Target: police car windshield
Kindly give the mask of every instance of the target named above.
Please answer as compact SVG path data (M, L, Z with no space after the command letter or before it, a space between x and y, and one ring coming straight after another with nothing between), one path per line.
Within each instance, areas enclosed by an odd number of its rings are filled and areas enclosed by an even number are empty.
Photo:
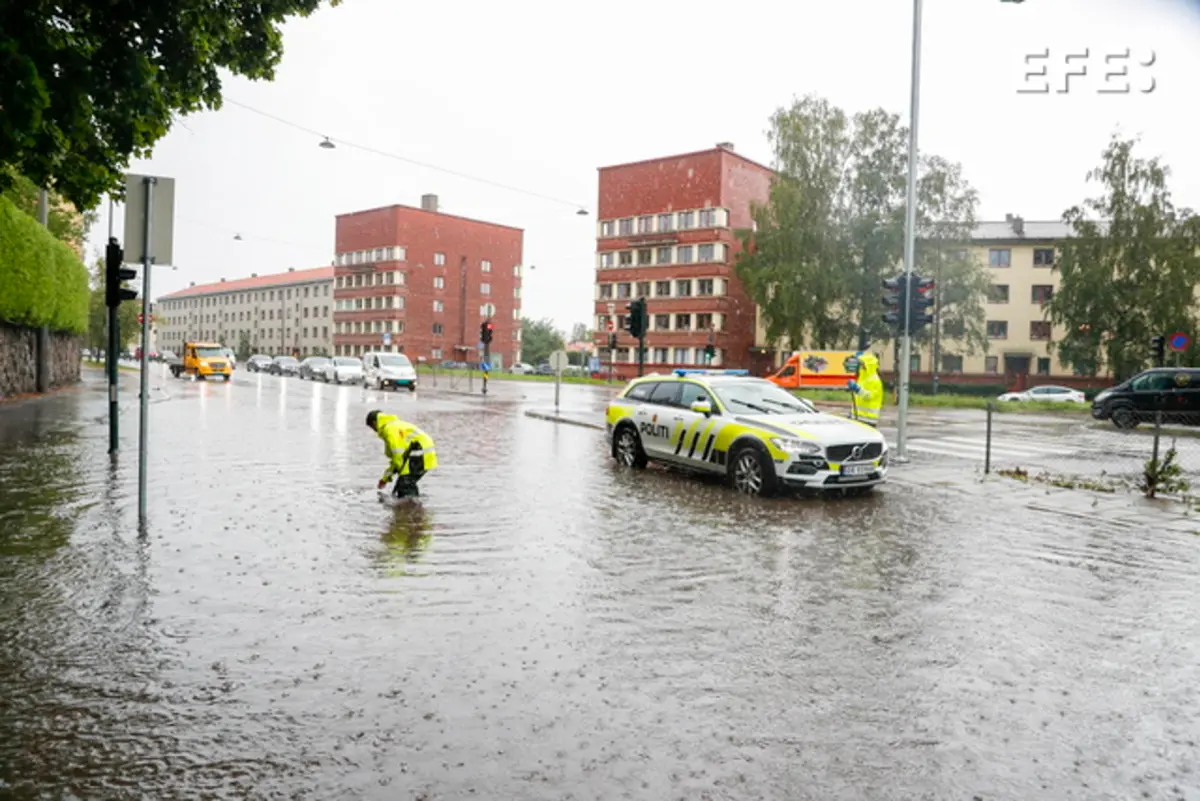
M748 409L765 414L795 414L812 413L816 411L811 405L771 383L754 381L750 382L724 383L714 384L713 391L724 406L735 412Z

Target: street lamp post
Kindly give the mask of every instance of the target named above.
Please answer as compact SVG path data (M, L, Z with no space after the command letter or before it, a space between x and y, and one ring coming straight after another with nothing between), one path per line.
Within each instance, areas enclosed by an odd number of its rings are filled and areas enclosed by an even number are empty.
M904 253L906 281L911 281L914 269L916 212L916 185L918 169L918 137L922 0L913 0L913 23L908 164ZM897 462L907 462L907 418L911 369L911 304L906 304L903 313L903 326L899 371L899 386L897 434Z

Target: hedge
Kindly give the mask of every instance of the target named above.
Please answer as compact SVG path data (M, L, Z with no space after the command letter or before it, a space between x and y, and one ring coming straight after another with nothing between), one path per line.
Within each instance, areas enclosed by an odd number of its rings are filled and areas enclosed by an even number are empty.
M33 328L47 326L54 331L83 334L87 331L90 293L88 271L72 249L56 238L33 218L21 211L8 198L0 197L0 319L14 325Z

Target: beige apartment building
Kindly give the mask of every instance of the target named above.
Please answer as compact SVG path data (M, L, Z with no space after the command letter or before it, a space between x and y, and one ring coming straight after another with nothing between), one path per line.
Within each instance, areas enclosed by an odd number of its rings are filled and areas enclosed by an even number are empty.
M197 285L158 298L155 304L155 340L158 348L179 353L184 342L200 340L218 343L237 350L243 338L249 341L252 353L295 356L328 355L332 354L333 296L334 267L330 266L261 276L254 274L247 278Z
M1024 375L1051 376L1073 376L1050 349L1050 342L1062 333L1045 319L1044 305L1058 287L1060 275L1053 269L1057 243L1071 234L1068 226L1058 221L1029 221L1010 215L1005 221L978 223L968 248L986 267L992 278L991 292L985 304L988 351L967 355L961 343L944 333L940 345L941 357L937 372L947 380L955 374L1011 376ZM911 370L923 373L932 372L932 343L922 343L919 348L914 342ZM895 368L894 347L878 345L872 349L880 354L882 370L890 372ZM756 345L770 351L760 313L757 317ZM775 352L776 364L780 363L788 349L784 346Z

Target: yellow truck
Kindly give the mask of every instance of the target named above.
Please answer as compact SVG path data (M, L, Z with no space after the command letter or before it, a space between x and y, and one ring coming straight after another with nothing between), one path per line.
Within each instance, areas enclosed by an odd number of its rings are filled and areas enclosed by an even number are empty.
M199 342L188 342L184 344L181 361L170 366L174 377L189 375L199 379L222 377L227 381L231 380L233 369L231 360L225 355L223 347L219 344Z

